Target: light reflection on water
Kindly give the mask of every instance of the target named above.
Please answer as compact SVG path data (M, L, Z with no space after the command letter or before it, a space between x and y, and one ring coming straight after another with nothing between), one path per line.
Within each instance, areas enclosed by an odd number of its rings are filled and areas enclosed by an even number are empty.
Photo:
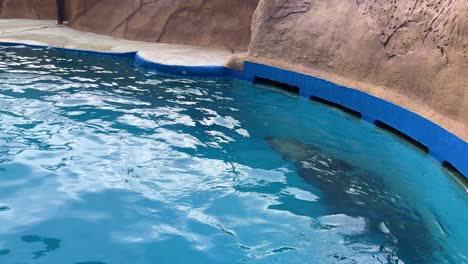
M129 59L103 58L49 50L22 48L0 48L0 262L5 263L84 263L251 263L399 263L468 263L467 195L433 160L392 136L339 112L297 97L231 79L193 79L167 76L135 68ZM414 214L424 229L405 224L408 234L398 234L392 218ZM414 246L413 256L398 246L412 243L397 241L412 236L417 243L422 238L430 241L430 248ZM358 204L395 204L384 210L398 210L388 217L375 208L365 209ZM334 171L330 166L343 161L353 165L341 171ZM379 221L373 230L368 227L375 216ZM284 155L291 149L301 160ZM411 234L416 230L423 230L429 234ZM320 182L338 180L332 185ZM318 156L311 155L311 148L318 152Z

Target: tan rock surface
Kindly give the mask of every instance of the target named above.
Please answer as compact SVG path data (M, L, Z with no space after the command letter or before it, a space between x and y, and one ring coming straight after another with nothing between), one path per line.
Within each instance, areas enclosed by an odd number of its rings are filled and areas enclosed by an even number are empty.
M56 0L0 0L0 18L18 18L41 19L56 19Z
M71 27L81 30L138 40L157 42L174 43L226 49L246 50L250 42L250 29L252 16L259 0L159 0L69 0L69 15Z
M418 113L445 127L468 142L468 0L329 0L325 1L313 0L261 0L254 17L252 28L252 40L249 51L249 59L299 71L327 79L337 83L357 88L393 102Z

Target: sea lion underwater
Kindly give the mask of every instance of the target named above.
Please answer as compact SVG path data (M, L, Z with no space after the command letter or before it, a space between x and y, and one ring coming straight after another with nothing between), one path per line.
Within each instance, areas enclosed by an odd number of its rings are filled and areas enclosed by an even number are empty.
M360 170L347 162L335 159L325 153L319 148L307 145L295 140L282 139L270 137L266 139L273 150L282 156L284 160L292 162L296 168L298 173L305 181L321 191L323 200L330 214L343 214L348 216L365 218L366 224L366 229L364 233L349 236L344 239L365 241L380 246L380 252L386 253L388 263L424 263L433 260L433 252L443 253L442 247L430 233L429 228L426 222L416 209L411 207L402 197L391 190L379 176Z

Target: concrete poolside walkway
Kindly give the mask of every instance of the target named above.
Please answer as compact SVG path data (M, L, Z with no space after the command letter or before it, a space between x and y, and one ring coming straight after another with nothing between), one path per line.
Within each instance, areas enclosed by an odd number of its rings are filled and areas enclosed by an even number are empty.
M107 52L131 52L138 51L140 56L147 60L166 65L195 66L222 66L226 64L233 54L229 51L182 45L135 41L81 31L72 29L66 26L58 25L56 21L51 20L9 19L0 19L0 42L10 42L30 44L76 49Z

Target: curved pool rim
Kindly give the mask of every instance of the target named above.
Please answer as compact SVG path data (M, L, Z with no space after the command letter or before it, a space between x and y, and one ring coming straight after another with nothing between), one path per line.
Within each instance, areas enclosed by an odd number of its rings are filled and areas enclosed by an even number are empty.
M138 51L122 52L108 52L57 47L16 42L0 42L0 46L24 46L34 48L47 48L88 54L100 56L114 56L134 59L135 65L141 67L167 74L195 77L223 78L228 77L251 82L260 79L295 88L302 97L324 101L343 109L348 110L356 114L364 120L374 125L383 126L399 133L415 142L428 152L426 153L431 156L442 165L455 169L464 176L464 181L468 180L468 143L442 127L414 112L388 101L353 88L340 85L312 76L267 65L246 61L242 72L223 66L191 66L163 64L146 59Z

